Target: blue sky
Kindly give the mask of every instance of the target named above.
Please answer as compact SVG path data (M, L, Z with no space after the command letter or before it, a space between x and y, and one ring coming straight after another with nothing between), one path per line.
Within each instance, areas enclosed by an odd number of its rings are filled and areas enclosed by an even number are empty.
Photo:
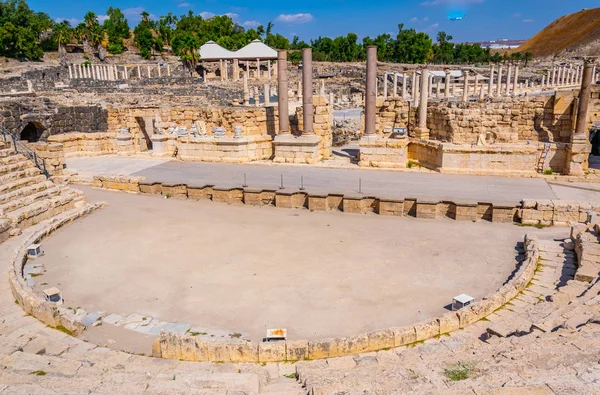
M305 0L301 1L249 0L79 0L66 1L29 0L29 5L35 10L49 13L53 19L62 18L78 23L89 9L103 16L109 6L118 7L123 10L133 28L139 20L139 13L144 9L156 18L171 11L176 15L187 13L189 9L207 16L218 14L228 14L235 20L246 27L252 27L274 21L275 31L291 38L295 34L305 41L320 36L336 36L355 31L361 38L365 36L373 37L380 33L397 33L397 25L402 22L406 28L414 28L434 36L441 29L452 35L457 42L491 40L500 38L517 39L529 38L558 17L579 10L598 6L598 0L432 0ZM453 22L448 20L448 15L464 15L463 21Z

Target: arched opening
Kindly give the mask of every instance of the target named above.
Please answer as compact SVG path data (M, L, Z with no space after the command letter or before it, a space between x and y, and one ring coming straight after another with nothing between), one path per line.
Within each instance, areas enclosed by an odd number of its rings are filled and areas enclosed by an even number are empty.
M20 134L20 139L31 143L39 141L44 131L44 129L39 123L29 122L23 129Z

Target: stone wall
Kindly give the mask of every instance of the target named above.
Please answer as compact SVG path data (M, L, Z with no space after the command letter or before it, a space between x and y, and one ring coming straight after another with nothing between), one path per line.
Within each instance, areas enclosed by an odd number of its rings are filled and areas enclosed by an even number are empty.
M460 144L477 142L480 135L487 137L488 141L505 142L530 141L543 141L568 142L573 126L573 94L561 92L554 96L542 96L507 98L495 98L489 102L471 102L467 103L442 101L430 103L428 109L428 126L431 138Z
M59 143L52 143L38 142L29 144L27 145L37 153L37 157L44 160L46 170L50 176L58 176L63 174L63 170L65 167L65 154L63 145Z
M19 98L0 102L0 124L10 131L18 136L28 123L32 123L42 131L41 140L46 140L49 136L66 133L77 132L107 132L107 111L99 106L67 106L58 104L48 99L40 98Z
M328 159L332 156L333 133L333 109L326 97L317 95L313 97L313 111L314 115L313 120L313 126L315 134L321 138L319 146L319 152L323 159ZM296 112L295 116L297 121L297 128L296 133L300 133L304 129L303 116L303 107L296 107Z
M51 136L47 139L49 143L58 143L62 145L65 157L88 156L93 156L113 153L117 151L116 142L114 133L101 133L68 133Z
M390 98L377 98L376 130L378 135L389 137L394 128L409 128L411 110L411 102L400 98Z
M239 138L229 137L216 138L212 137L205 138L183 137L178 139L176 144L177 148L177 157L185 161L225 162L226 163L243 163L252 161L272 159L273 151L272 137L268 135L258 135Z

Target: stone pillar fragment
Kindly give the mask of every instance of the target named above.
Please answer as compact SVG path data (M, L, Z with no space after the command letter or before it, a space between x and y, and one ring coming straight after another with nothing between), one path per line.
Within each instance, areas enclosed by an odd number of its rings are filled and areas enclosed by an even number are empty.
M407 95L407 76L408 76L406 72L404 72L402 78L402 98L405 99L406 99Z
M278 53L278 70L277 74L278 82L278 100L279 122L279 134L290 134L289 121L288 86L287 63L287 51L281 49ZM247 85L247 81L245 78L245 82Z
M505 91L507 95L509 95L511 90L511 84L512 68L513 68L512 64L509 64L507 75L506 89Z
M247 106L249 105L250 94L248 86L248 71L247 71L243 73L244 92L243 90L244 101L244 105Z
M450 85L451 73L449 69L445 69L445 80L444 95L447 99L448 98L450 97Z
M469 72L468 70L464 70L463 73L464 80L463 85L463 95L462 100L463 102L467 102L468 101L469 93Z
M495 67L492 63L490 66L490 77L488 83L488 95L491 96L492 96L493 87L494 83L494 77Z
M303 67L302 71L303 93L303 114L304 130L302 131L302 135L314 135L313 122L313 89L312 48L304 48L302 51Z
M398 95L397 96L398 78L398 74L396 73L394 73L393 84L393 96L395 99Z
M388 94L388 80L387 82L388 73L384 73L383 86L383 97L386 98L387 98Z
M365 130L364 135L367 137L374 137L376 134L376 111L377 67L377 46L367 46L367 64L366 87L365 110Z
M518 83L519 71L519 67L517 64L515 67L515 71L513 87L513 93L515 96L518 92Z
M428 69L423 69L421 75L421 95L419 105L419 113L418 126L415 131L415 137L422 139L429 139L429 131L427 127L427 116L429 84L429 73Z
M503 66L499 66L497 80L496 95L498 96L502 96L502 78Z

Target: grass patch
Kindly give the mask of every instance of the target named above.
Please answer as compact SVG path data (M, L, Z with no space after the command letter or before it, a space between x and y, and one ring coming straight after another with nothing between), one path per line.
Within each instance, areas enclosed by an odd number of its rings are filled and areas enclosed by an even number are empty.
M70 336L74 336L73 333L73 332L61 325L59 325L54 329L56 329Z
M292 374L284 375L284 377L291 379L297 379L296 373L290 373Z
M34 371L29 374L33 375L40 376L45 376L47 373L45 371L39 370L38 371Z
M461 363L457 363L459 364L451 365L444 369L444 373L447 378L451 381L460 381L468 379L472 373L473 367L471 364Z
M543 174L546 175L553 175L553 170L551 169L547 169L545 170L544 170Z
M38 277L43 275L43 273L31 273L30 276L31 277L33 278Z
M406 347L410 347L413 348L419 345L424 344L424 342L426 341L423 340L419 341L406 345Z
M407 166L407 168L411 169L412 167L413 169L414 163L413 161L412 161L408 161Z
M242 334L240 333L236 333L238 332L230 334L229 333L229 337L232 338L241 338Z

